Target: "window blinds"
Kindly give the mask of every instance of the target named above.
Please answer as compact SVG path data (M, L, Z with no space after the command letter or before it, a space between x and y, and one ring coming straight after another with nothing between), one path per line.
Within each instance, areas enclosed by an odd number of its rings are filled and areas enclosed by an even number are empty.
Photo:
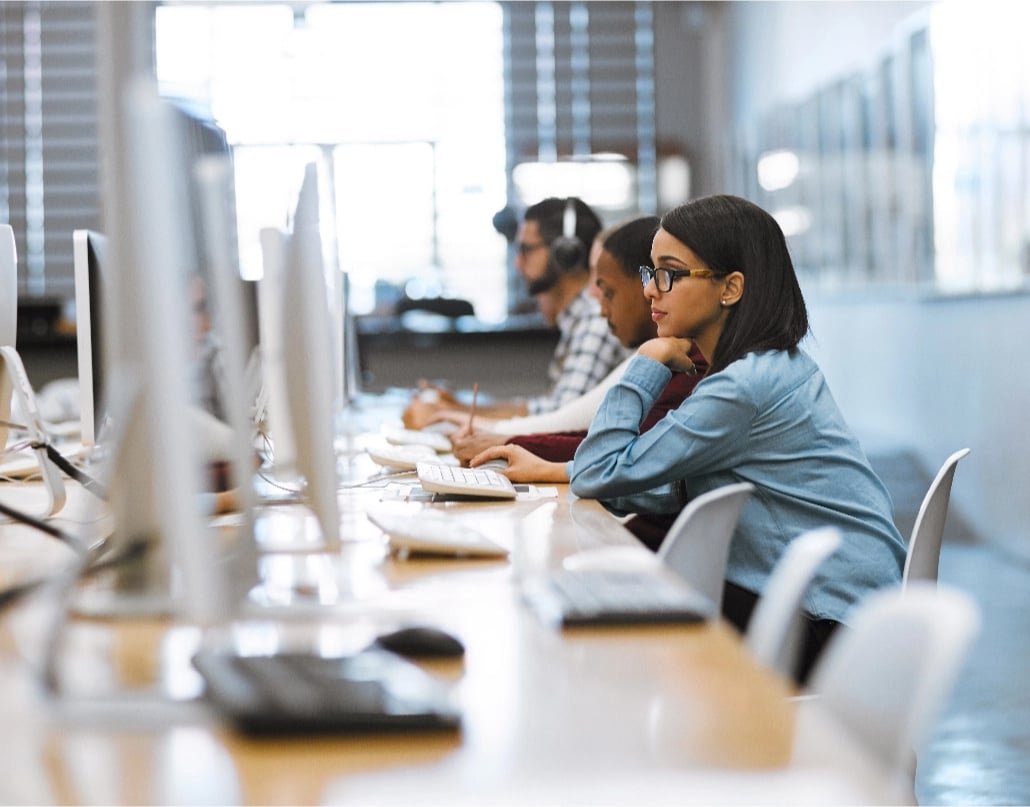
M72 231L77 228L100 229L94 5L84 2L22 2L0 4L0 183L0 217L12 224L17 240L19 272L19 298L72 298L74 293L72 258Z

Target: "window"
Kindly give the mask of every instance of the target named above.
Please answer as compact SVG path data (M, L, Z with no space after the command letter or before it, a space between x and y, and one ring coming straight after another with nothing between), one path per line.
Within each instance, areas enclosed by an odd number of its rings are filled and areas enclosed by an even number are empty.
M292 6L162 6L157 13L157 74L163 93L203 101L227 133L236 156L243 273L258 275L257 233L262 226L282 226L299 184L301 165L313 157L331 183L337 223L330 236L340 268L349 272L356 310L364 313L389 300L389 290L406 286L415 295L445 294L471 300L480 319L499 322L508 314L506 242L492 229L491 216L506 203L502 13L496 2L313 4L295 14Z
M260 271L259 229L285 225L307 160L319 161L339 220L332 233L332 258L351 274L359 310L368 311L405 285L414 294L444 293L470 299L480 319L498 323L525 301L504 240L493 228L492 216L509 202L517 207L548 195L581 194L609 224L635 211L656 211L653 8L649 2L520 2L475 0L468 2L307 2L167 3L155 7L153 59L163 94L207 111L226 131L235 150L242 268L249 277ZM96 4L29 0L0 6L0 213L18 233L20 295L73 299L71 232L77 228L102 229L97 139Z
M168 5L157 9L157 67L163 93L205 101L236 147L244 272L255 273L259 262L255 232L262 226L280 224L299 177L299 160L289 152L317 155L333 185L339 266L350 272L358 312L389 302L403 285L414 296L452 295L471 300L480 319L498 323L517 307L525 291L511 268L504 241L492 228L492 215L510 202L520 207L548 195L581 195L611 222L656 206L652 5L632 2L519 2L387 3L286 6Z
M73 297L72 231L77 228L100 229L97 158L96 85L94 42L96 28L92 3L26 2L0 4L0 220L11 223L17 241L20 299L37 298L69 299Z

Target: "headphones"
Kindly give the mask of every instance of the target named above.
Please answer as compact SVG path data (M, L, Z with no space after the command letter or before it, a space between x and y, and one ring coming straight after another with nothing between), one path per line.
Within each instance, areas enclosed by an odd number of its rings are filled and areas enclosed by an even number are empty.
M588 251L581 240L576 235L577 217L574 197L569 197L566 201L563 217L563 234L550 243L550 254L554 267L561 273L569 272L586 267Z

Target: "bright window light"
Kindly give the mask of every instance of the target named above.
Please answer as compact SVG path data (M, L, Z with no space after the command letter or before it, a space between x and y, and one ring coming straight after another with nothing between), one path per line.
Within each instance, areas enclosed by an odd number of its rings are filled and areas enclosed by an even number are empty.
M294 160L287 152L298 151L306 161L313 153L330 170L337 214L336 243L341 268L350 272L354 298L371 311L383 283L401 286L410 278L430 283L444 294L471 300L480 319L496 323L508 316L507 243L491 226L492 215L507 203L503 61L503 13L496 2L388 3L198 3L161 5L157 18L157 75L163 93L188 99L207 108L226 131L235 153L242 270L248 277L260 273L258 235L263 226L283 227L283 213L295 199Z
M790 150L776 150L765 153L759 157L757 164L757 175L760 186L766 191L782 190L793 184L800 172L800 161L798 155Z

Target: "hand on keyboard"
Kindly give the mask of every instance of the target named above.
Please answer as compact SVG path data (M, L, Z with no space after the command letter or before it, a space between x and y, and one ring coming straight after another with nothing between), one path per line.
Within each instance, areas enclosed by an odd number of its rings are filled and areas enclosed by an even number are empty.
M516 498L516 488L507 477L495 470L481 470L477 468L464 468L429 462L418 462L416 471L423 489L429 492L474 497L512 499Z

